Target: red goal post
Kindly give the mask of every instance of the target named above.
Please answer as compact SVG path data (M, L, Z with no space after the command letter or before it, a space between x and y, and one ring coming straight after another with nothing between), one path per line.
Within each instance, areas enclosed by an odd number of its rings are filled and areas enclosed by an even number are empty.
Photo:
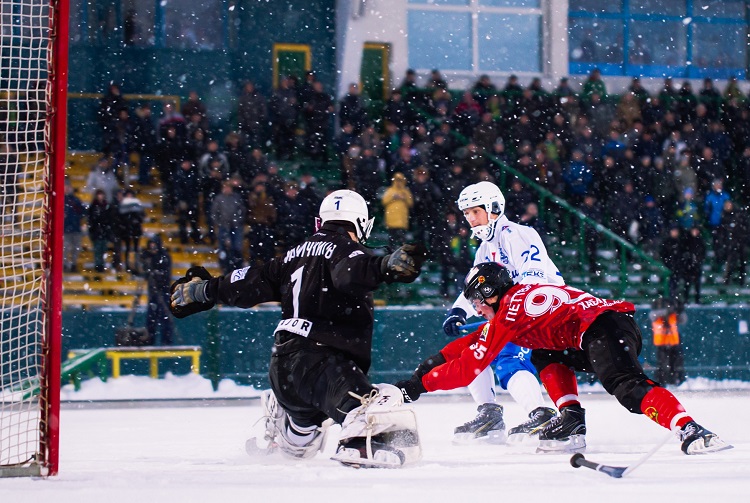
M58 472L59 453L62 281L64 202L64 175L66 152L67 77L69 0L1 0L0 5L0 344L0 477L17 476L54 475Z

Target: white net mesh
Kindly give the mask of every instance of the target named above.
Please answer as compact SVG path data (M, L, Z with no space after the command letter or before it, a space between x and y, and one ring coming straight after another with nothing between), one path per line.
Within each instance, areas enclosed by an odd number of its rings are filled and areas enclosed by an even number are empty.
M45 263L49 172L47 111L49 107L48 69L51 61L50 20L52 0L0 0L0 320L2 332L0 338L0 468L25 465L38 459L43 437L43 403L36 398L40 377L44 375L46 280Z

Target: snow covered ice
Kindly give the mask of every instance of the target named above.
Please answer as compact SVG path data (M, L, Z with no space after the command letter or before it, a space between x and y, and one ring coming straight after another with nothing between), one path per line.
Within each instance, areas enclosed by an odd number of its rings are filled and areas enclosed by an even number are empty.
M622 480L586 469L572 469L569 454L536 454L533 447L480 444L459 447L451 443L453 428L474 417L475 405L464 392L424 395L414 406L418 419L424 459L415 465L395 470L355 470L331 461L339 428L332 427L325 451L311 460L288 460L278 454L254 460L245 453L244 440L259 433L261 410L258 390L223 380L217 392L213 392L208 381L196 375L177 377L169 375L166 379L126 376L103 383L93 378L76 394L69 385L63 391L60 474L45 480L0 479L0 502L30 501L132 503L136 501L190 502L326 502L338 501L377 502L451 502L478 498L507 501L585 501L630 502L637 501L724 502L747 501L750 485L750 430L746 426L750 408L750 383L733 383L743 389L723 390L720 382L692 379L674 392L697 421L734 445L735 449L704 456L684 456L675 436L645 463ZM598 387L582 387L582 402L587 411L587 460L619 466L629 465L665 438L666 431L641 415L632 415ZM505 408L506 425L511 428L525 419L524 411L503 392L499 399Z

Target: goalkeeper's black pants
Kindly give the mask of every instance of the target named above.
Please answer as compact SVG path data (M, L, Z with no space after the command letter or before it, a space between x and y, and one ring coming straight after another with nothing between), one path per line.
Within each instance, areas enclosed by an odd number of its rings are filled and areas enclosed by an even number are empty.
M360 400L351 395L365 396L374 389L367 376L356 362L346 353L295 334L281 331L277 333L270 364L269 377L272 389L279 403L299 426L320 426L329 416L337 423L342 423L347 413L361 404Z

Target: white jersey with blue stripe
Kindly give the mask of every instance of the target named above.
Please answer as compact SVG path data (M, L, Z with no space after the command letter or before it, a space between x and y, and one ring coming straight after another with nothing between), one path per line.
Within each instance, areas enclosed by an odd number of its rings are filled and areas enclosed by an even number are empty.
M550 258L540 236L533 228L512 222L504 214L494 221L495 228L492 238L486 241L482 241L475 254L474 265L485 262L496 262L508 268L514 283L529 284L544 284L565 285L564 279L556 266ZM461 294L454 303L452 307L457 307L462 309L470 315L475 313L472 304Z

